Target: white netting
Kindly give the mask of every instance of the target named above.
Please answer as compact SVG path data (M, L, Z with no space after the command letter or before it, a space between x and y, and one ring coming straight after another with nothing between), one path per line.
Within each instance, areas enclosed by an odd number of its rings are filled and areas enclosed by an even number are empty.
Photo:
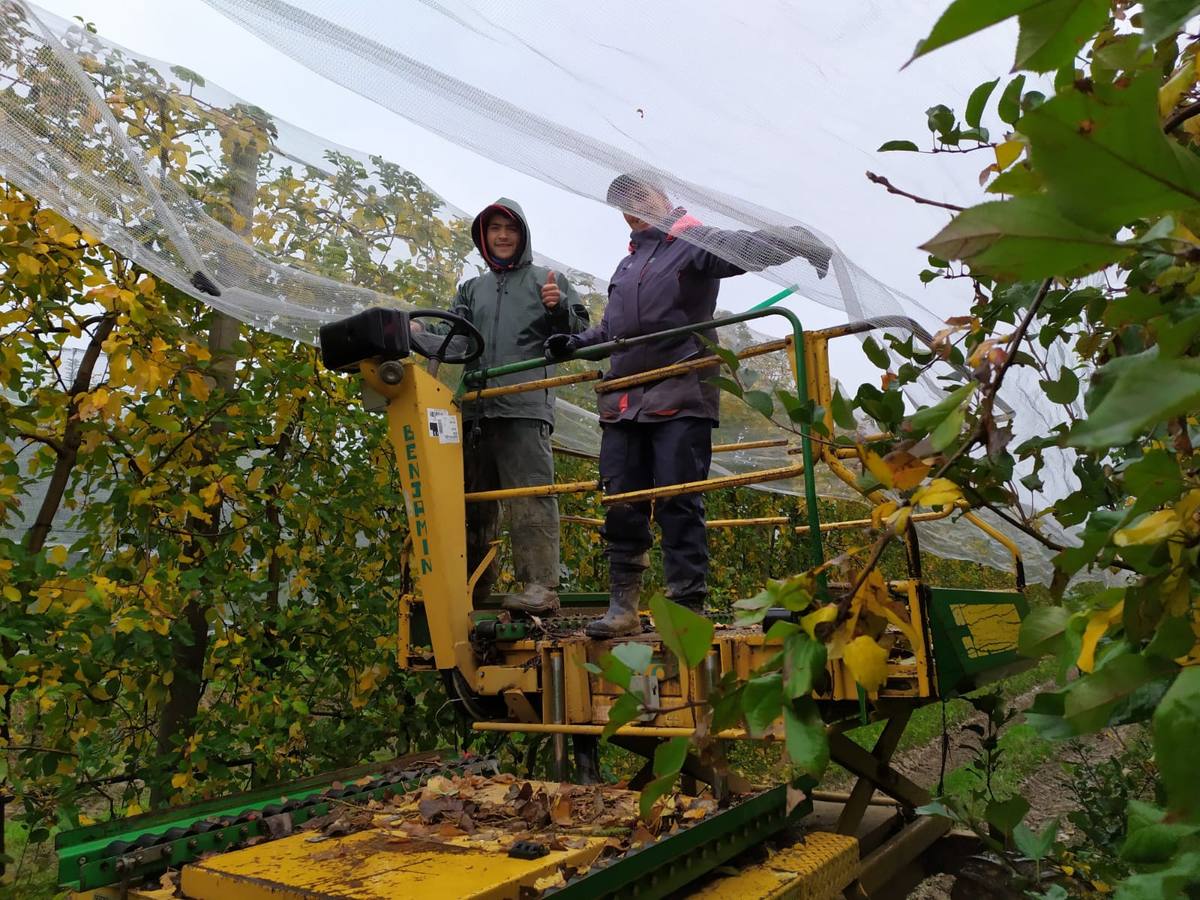
M0 174L181 290L251 325L311 343L320 324L381 303L447 304L446 286L479 262L464 250L463 214L408 171L377 157L364 157L285 123L186 70L140 56L16 0L2 0ZM730 130L754 141L737 161L747 186L772 175L747 163L758 142L796 140L767 110L787 108L794 91L773 83L757 84L752 98L731 81L723 86L718 43L700 46L696 58L682 61L654 49L679 6L623 2L584 10L559 4L425 3L396 12L365 3L291 5L273 0L206 0L296 59L440 135L562 189L603 201L614 176L632 171L651 179L708 226L765 231L764 240L735 242L692 231L709 250L813 301L844 312L848 318L907 317L934 331L939 317L856 266L822 231L793 217L698 183L707 174L727 184L723 171L706 171L704 163L732 154ZM347 196L386 226L391 203L403 205L409 218L440 235L392 235L386 250L342 227L323 240L288 204L295 190L314 202ZM923 545L939 555L977 559L1005 569L1011 561L993 541L964 539L963 528L934 522L921 528ZM557 440L572 449L594 453L599 437L586 391L560 403ZM808 254L771 267L778 238L798 234L833 253L827 276ZM719 455L718 472L777 466L796 459L781 449ZM726 442L776 436L761 419L729 415L716 440ZM636 136L617 122L618 111L638 99L664 121ZM1038 544L1016 534L1029 559L1031 577L1048 580L1049 560ZM604 282L539 255L538 262L566 273L587 292L602 293ZM224 170L244 177L244 190L216 191L204 173ZM741 42L743 30L723 34L703 9L693 27ZM828 496L854 497L854 492L831 477L819 485ZM505 99L471 85L495 83L498 65ZM155 115L164 98L173 106L168 128ZM1070 478L1065 471L1046 479L1060 492ZM545 89L549 77L563 90L556 105ZM765 376L785 385L790 377L768 368ZM307 237L303 254L289 236ZM687 125L721 124L710 133ZM757 338L747 330L735 343Z

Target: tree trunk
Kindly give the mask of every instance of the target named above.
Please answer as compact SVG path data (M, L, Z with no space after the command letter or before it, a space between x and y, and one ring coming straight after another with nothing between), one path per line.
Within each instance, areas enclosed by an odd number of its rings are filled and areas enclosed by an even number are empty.
M165 775L174 769L178 760L178 749L194 732L194 723L203 694L203 675L209 643L207 613L222 592L222 586L214 580L191 595L170 632L174 677L160 717L157 738L158 769L162 776L154 779L151 789L151 806L161 806L169 800L169 782ZM213 216L244 237L249 238L255 201L259 152L251 146L230 153L227 177L232 214ZM227 395L234 390L237 358L235 347L240 327L239 321L214 309L207 341L212 360L210 369L216 388L211 402L220 402L219 395ZM190 519L187 530L191 535L216 541L220 526L220 498L206 511L211 518L209 524L195 518ZM217 422L209 432L206 451L202 451L201 466L212 461L225 428ZM206 547L193 545L188 552L198 566L203 564ZM198 483L192 487L196 491L206 485Z

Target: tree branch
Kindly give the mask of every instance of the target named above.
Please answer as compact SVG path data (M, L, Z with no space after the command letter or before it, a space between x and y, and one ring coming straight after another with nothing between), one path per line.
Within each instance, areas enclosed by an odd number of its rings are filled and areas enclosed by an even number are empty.
M61 443L56 439L51 437L19 430L17 432L18 436L29 441L41 443L51 447L59 458L63 457L65 451Z
M887 178L868 171L865 176L871 181L883 187L890 193L905 197L919 204L928 205L949 210L955 212L962 212L965 207L925 198L919 196L895 187Z

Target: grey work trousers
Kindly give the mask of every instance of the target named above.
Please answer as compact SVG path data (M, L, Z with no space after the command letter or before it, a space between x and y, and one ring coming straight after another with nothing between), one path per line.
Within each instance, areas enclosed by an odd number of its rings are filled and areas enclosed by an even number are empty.
M550 440L551 427L547 422L529 418L484 418L475 423L465 422L464 471L466 492L476 492L548 484L554 482L554 463ZM551 496L515 498L504 502L509 518L512 554L516 580L524 584L535 584L556 590L559 583L560 549L558 500ZM466 504L468 577L484 558L491 543L498 539L501 526L501 504L495 500ZM475 598L483 598L489 594L499 575L498 561L494 561L476 585Z

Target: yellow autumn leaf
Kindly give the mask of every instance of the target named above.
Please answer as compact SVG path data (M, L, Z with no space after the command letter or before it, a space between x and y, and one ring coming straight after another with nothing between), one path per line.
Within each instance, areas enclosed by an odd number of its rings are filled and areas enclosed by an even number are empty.
M46 556L48 561L55 566L62 566L66 564L68 557L68 552L66 547L61 545L55 545L48 550Z
M893 475L894 487L899 490L905 491L913 488L920 484L930 470L931 466L906 451L897 450L891 452L884 457L884 461L891 468Z
M220 485L214 482L198 492L200 497L203 502L205 507L210 507L216 505L220 492Z
M1109 609L1096 611L1090 616L1083 635L1080 652L1076 664L1081 671L1090 673L1094 670L1095 652L1098 643L1114 622L1119 621L1123 613L1123 599Z
M936 478L913 494L912 499L913 503L930 507L937 506L947 506L962 500L962 495L958 485L946 478Z
M997 145L995 149L996 165L1001 172L1006 169L1019 158L1024 149L1024 142L1017 140L1010 140Z
M887 679L887 651L866 635L860 635L844 647L842 654L842 658L854 680L868 692L876 692Z
M191 776L187 773L176 773L172 778L171 783L174 788L179 789L185 788L191 781Z
M246 478L246 485L247 489L253 491L258 490L262 483L265 471L262 467L254 467Z
M194 372L186 372L186 377L190 393L198 399L202 401L207 400L210 395L211 389L207 379Z
M1193 536L1200 534L1200 489L1193 489L1183 496L1175 505L1175 509L1181 520L1181 526L1188 535Z
M867 451L865 455L865 463L868 469L875 478L886 487L891 488L894 486L892 469L880 456L872 451Z
M1142 545L1161 542L1179 530L1183 523L1178 512L1173 509L1165 509L1143 516L1135 524L1119 530L1114 534L1113 541L1118 546Z
M876 528L882 527L884 520L890 518L896 511L898 507L897 503L893 501L888 501L873 508L871 512L871 519L872 525Z
M5 599L9 600L11 602L16 603L21 600L22 596L19 590L11 585L5 585L0 593L2 593Z
M902 533L908 525L912 512L912 506L906 506L892 513L887 519L888 524L892 526L897 533Z
M1195 84L1197 79L1196 58L1192 56L1185 59L1182 64L1160 88L1158 94L1159 115L1165 119L1177 105L1185 93Z
M817 610L802 617L800 621L801 626L810 638L815 639L815 627L820 624L828 623L834 621L837 617L837 610L836 605L830 604L820 608Z

